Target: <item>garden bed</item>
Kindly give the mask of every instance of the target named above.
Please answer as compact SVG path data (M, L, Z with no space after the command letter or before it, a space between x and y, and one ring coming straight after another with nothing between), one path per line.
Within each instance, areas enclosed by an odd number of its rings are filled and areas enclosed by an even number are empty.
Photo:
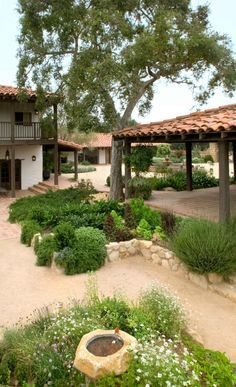
M138 342L137 347L130 353L131 361L128 370L119 376L109 375L99 378L96 382L96 386L102 387L129 386L180 386L187 385L199 387L207 385L212 386L233 386L236 380L233 366L224 354L206 349L200 345L193 342L186 332L187 327L184 313L175 298L162 289L154 287L147 291L142 292L136 304L131 304L121 297L99 298L95 284L90 282L86 300L82 303L75 303L67 309L61 308L56 314L52 314L47 311L41 311L34 321L25 326L19 326L15 329L7 329L0 345L0 384L11 386L31 386L40 387L52 385L57 386L79 386L85 384L85 376L73 367L77 347L80 340L85 334L98 329L113 330L117 327L135 337ZM94 386L93 382L87 380L87 385Z
M159 245L155 242L151 241L133 239L129 241L117 243L111 243L107 245L107 260L110 262L118 261L116 260L127 258L134 255L137 256L139 255L156 264L166 268L174 273L182 275L187 279L204 289L208 289L229 299L234 302L236 302L236 275L231 275L227 277L214 273L199 274L191 272L184 263L179 260L172 251L165 247Z

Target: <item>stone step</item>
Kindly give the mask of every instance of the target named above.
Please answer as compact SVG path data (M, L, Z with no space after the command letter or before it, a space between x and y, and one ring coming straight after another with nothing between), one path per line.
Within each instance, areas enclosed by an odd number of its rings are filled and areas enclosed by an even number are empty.
M33 193L36 194L36 195L45 193L45 191L43 191L37 188L37 186L32 186L34 187L29 187L28 190Z
M58 187L49 182L41 181L43 182L39 182L38 185L38 186L46 188L47 190L49 189L53 190L57 190L58 188Z

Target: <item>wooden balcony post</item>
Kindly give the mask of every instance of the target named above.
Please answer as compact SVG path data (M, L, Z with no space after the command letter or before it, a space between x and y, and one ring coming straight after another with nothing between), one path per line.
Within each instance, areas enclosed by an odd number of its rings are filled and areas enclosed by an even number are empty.
M11 148L11 161L10 159L11 165L11 197L14 198L15 198L15 145L12 145Z
M219 220L222 222L229 220L230 216L230 196L229 173L229 146L227 141L220 141L218 142L219 150Z
M54 146L54 185L58 185L58 143L55 143Z
M236 182L236 141L234 141L232 142L233 154L233 170L234 182Z
M185 143L186 155L186 167L187 185L187 191L192 191L193 187L192 189L192 144L191 142L187 142Z
M78 179L78 152L76 149L74 152L74 178L76 182Z

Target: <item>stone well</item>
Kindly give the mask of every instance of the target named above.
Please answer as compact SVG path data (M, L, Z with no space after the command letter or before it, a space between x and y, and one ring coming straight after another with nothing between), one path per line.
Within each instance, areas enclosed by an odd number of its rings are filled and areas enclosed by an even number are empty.
M129 365L131 354L130 352L137 346L137 340L132 336L120 330L116 333L111 330L95 330L83 336L77 348L76 354L74 362L74 367L76 368L87 376L92 379L96 379L108 373L118 375L126 371Z

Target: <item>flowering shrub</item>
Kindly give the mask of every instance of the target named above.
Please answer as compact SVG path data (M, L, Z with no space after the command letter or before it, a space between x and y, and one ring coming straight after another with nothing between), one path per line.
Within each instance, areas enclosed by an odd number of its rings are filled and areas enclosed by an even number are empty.
M166 311L165 304L169 305L168 310L175 318L175 325L180 316L176 308L175 301L171 302L170 295L165 301L165 294L161 292L162 300L160 304L159 292L153 288L150 292L146 292L137 305L131 306L125 301L116 297L100 299L95 291L91 292L85 303L81 304L75 304L67 309L60 308L55 314L51 314L47 311L43 313L31 324L6 331L3 340L0 344L0 385L14 385L16 379L19 386L79 386L85 384L85 376L73 367L73 362L77 346L82 336L95 329L108 329L120 325L126 331L134 335L138 340L138 345L133 353L128 371L117 377L109 375L96 381L96 386L103 387L125 386L129 387L174 386L233 386L236 381L232 366L224 354L207 350L180 335L176 336L173 331L169 331L166 324L166 335L161 334L159 330L154 328L154 320L150 311L153 307L157 311L163 310L161 319L165 318ZM142 302L146 302L147 314ZM171 313L171 306L175 306ZM160 318L157 323L159 327Z

